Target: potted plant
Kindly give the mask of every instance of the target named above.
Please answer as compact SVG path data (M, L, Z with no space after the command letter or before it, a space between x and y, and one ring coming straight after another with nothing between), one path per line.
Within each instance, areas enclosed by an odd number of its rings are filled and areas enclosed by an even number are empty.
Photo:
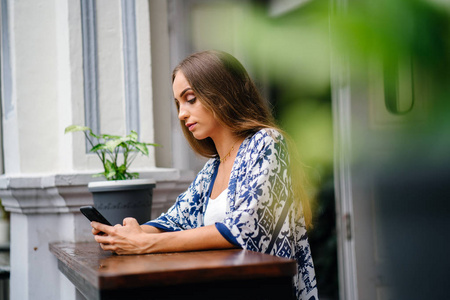
M139 179L139 173L129 171L129 168L134 159L140 154L148 156L149 152L148 146L160 146L156 144L141 142L138 141L138 134L134 131L127 135L123 136L104 134L96 135L89 127L76 125L72 125L65 128L65 134L82 131L91 146L90 152L95 153L100 160L103 166L103 172L93 175L95 177L105 177L106 181L101 181L89 182L88 187L89 191L93 194L94 206L113 224L121 223L125 217L135 217L139 223L143 223L151 219L152 193L155 183L153 179Z

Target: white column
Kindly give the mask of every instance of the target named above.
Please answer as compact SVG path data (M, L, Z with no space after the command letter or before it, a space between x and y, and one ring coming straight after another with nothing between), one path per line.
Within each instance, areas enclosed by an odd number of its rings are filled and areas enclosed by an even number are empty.
M10 283L11 299L60 299L60 277L56 261L48 249L48 243L63 241L86 241L92 239L90 232L89 224L78 211L79 206L92 204L92 197L86 186L90 176L59 176L51 175L44 177L13 177L1 176L0 181L0 197L7 210L11 212L11 274ZM75 288L63 291L66 296L75 295Z

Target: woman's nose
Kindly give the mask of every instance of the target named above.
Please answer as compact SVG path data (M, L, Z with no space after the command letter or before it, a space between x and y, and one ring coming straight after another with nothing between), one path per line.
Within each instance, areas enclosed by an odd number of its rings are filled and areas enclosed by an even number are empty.
M187 110L185 109L183 105L180 105L178 114L178 118L181 120L185 120L187 118L188 114Z

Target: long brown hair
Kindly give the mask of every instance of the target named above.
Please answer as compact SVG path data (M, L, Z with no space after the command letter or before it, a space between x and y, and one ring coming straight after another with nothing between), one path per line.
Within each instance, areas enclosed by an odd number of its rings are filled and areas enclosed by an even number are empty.
M212 112L217 121L223 126L228 127L236 136L246 137L255 133L264 128L274 128L283 134L288 141L289 148L293 147L287 136L277 125L267 104L260 94L256 86L241 63L233 56L225 52L212 50L193 53L187 57L172 71L172 83L179 71L183 73L195 95L205 108ZM304 177L299 168L290 166L295 199L301 199L306 226L311 225L311 212L308 198L304 186ZM206 157L214 157L218 155L214 142L209 138L197 141L184 124L184 121L180 121L183 132L192 149L197 153ZM296 156L294 152L291 161L295 161Z

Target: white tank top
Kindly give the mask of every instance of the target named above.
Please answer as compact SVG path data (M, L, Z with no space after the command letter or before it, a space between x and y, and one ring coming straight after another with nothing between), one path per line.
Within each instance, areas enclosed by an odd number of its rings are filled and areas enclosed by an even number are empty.
M204 217L204 224L205 226L209 225L213 225L217 222L222 222L225 218L226 214L227 202L227 197L228 189L227 187L217 198L213 199L210 198L208 202Z

